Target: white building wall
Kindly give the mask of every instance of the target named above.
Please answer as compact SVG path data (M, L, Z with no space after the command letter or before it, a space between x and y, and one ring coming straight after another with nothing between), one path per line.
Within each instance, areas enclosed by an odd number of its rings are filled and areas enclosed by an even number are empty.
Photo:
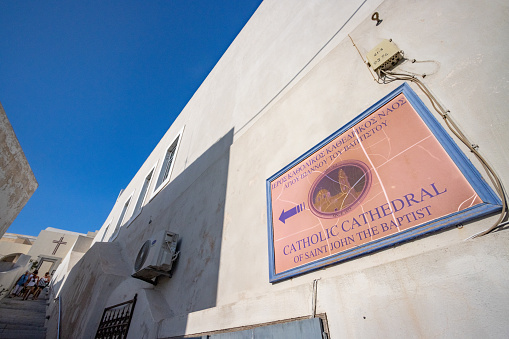
M405 66L411 71L426 73L425 82L498 171L504 183L508 182L509 151L508 118L505 113L508 72L499 56L507 54L509 5L501 2L479 3L475 1L342 1L300 2L282 0L263 3L171 127L117 201L95 241L100 241L107 227L106 240L112 234L127 197L132 196L126 220L130 218L145 178L155 165L157 175L167 148L181 132L181 140L169 184L152 198L139 215L121 228L112 245L123 259L107 259L107 244L96 244L75 267L76 273L68 277L62 293L82 310L79 316L70 309L64 316L64 333L82 333L83 338L92 338L103 308L131 298L137 293L139 299L129 334L130 338L167 338L208 333L312 315L313 284L317 279L316 312L326 315L331 338L352 337L459 337L471 336L508 337L509 328L503 316L509 312L509 294L504 291L509 271L506 230L466 241L468 237L490 226L497 216L489 217L335 265L274 284L269 283L267 225L265 180L383 97L400 84L379 85L374 81L347 34L364 55L382 40L392 38L408 58L433 62ZM171 279L161 278L157 286L134 280L128 273L143 242L160 229L178 233L180 255ZM90 270L96 260L103 265L127 265L105 276L106 269ZM383 21L377 27L371 16L376 9ZM429 103L416 86L410 85L431 109ZM101 295L101 300L90 300L89 295Z

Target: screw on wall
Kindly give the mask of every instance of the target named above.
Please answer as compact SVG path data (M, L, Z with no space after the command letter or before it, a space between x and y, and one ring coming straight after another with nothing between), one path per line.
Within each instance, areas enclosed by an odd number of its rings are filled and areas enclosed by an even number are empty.
M377 26L384 20L380 19L379 18L379 14L380 13L377 12L373 13L373 14L371 18L373 21L377 21L376 26Z

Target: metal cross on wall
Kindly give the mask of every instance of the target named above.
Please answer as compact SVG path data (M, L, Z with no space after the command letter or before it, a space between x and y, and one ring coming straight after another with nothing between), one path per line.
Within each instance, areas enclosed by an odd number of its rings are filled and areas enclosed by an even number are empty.
M55 253L56 253L58 249L61 244L67 244L67 242L64 242L62 241L64 237L62 236L59 241L55 240L52 240L54 241L52 242L57 244L52 254L55 255Z

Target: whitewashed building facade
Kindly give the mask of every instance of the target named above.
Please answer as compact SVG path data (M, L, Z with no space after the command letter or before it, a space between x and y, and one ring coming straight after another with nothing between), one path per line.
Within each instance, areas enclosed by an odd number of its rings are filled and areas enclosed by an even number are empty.
M509 4L502 2L452 1L310 1L268 0L263 2L124 190L94 240L94 244L70 272L58 292L59 301L49 307L48 338L95 338L105 308L136 298L127 338L171 338L194 337L228 338L321 338L324 331L329 338L412 337L486 337L501 338L509 336L509 294L505 288L509 281L508 233L503 227L483 236L469 238L493 226L503 210L503 201L475 155L447 130L445 120L435 111L428 96L446 108L445 115L453 117L465 135L494 168L503 184L508 182L509 150L507 96L509 73L502 58L509 50L505 42L509 36ZM311 253L303 248L314 240L297 241L278 252L276 229L281 212L275 210L270 183L304 155L309 156L320 143L405 83L404 94L413 93L446 131L464 159L468 159L487 182L473 178L493 196L488 213L459 214L456 222L449 216L445 225L384 243L351 255L291 269L279 269L278 256L290 254L294 264ZM154 284L132 277L141 246L154 239L163 230L179 235L170 277L161 275ZM392 39L406 59L380 78L365 62L366 55L385 39ZM447 189L423 174L404 171L402 175L427 180L427 196L436 197ZM292 216L293 220L310 211L309 198ZM372 224L358 228L376 238ZM372 173L371 183L381 183L386 177ZM340 218L326 233L335 237ZM423 157L439 158L422 148ZM443 179L457 175L441 170ZM456 197L444 195L443 206ZM427 97L420 85L431 92ZM404 123L400 135L407 133ZM414 74L420 83L411 81Z

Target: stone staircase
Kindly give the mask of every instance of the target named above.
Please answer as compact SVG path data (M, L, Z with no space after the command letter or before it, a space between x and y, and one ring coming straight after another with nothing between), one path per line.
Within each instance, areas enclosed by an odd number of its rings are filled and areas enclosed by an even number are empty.
M5 339L43 339L46 337L45 320L46 305L47 301L46 291L43 290L38 300L29 299L24 301L19 297L11 298L6 297L0 300L0 338Z

